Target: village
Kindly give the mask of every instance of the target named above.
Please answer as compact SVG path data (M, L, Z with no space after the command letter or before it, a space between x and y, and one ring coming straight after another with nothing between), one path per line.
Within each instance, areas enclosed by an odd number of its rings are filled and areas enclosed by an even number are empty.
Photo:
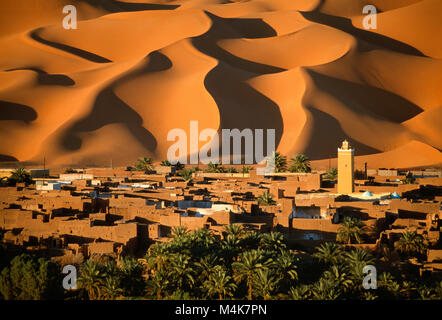
M149 172L125 168L98 168L72 169L54 176L46 169L29 169L32 183L22 182L0 188L0 225L3 245L24 248L32 252L42 252L55 261L67 263L74 261L80 262L94 255L110 255L117 258L123 255L142 256L152 243L170 241L172 228L184 227L188 230L208 229L221 238L225 235L225 227L233 224L262 233L277 231L283 234L289 243L307 250L325 242L335 242L342 223L349 216L363 221L367 231L362 242L344 244L375 251L384 246L391 246L404 232L412 231L422 236L428 243L425 261L417 262L420 273L442 272L441 224L442 172L439 168L416 171L404 171L392 169L367 169L356 172L353 167L353 150L345 140L338 152L338 169L335 178L326 172L275 172L257 176L255 168L224 171L196 169L188 170L191 176L179 175L174 165L153 165ZM1 174L12 173L14 169L2 169ZM216 169L219 165L208 165Z

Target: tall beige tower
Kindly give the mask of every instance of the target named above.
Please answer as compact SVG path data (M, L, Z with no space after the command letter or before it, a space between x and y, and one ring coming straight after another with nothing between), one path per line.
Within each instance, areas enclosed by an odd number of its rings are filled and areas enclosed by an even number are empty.
M338 148L338 190L337 190L339 194L349 194L354 192L354 180L353 176L354 166L354 149L352 149L347 140L344 140L341 147L342 148Z

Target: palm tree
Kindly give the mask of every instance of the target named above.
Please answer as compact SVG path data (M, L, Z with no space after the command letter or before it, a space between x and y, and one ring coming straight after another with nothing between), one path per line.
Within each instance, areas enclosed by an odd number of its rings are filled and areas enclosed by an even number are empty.
M173 238L181 238L188 234L188 230L186 226L174 226L176 227L172 227L171 232Z
M362 298L365 300L370 301L378 299L378 296L372 292L368 291L366 291L362 293Z
M419 298L422 300L433 300L440 299L440 296L437 296L432 289L427 287L424 285L418 290L419 296Z
M180 253L171 255L170 260L171 262L170 267L170 271L169 275L171 275L175 287L181 290L192 287L194 283L194 271L190 264L190 257Z
M240 281L245 280L248 288L248 296L249 300L252 300L252 293L254 281L254 276L256 272L264 267L262 262L263 256L260 250L250 250L242 253L239 257L239 261L232 264L232 267L234 271L234 277L235 281Z
M221 252L225 260L225 261L230 262L240 251L240 241L238 237L234 235L227 235L227 237L226 238L222 240L222 245Z
M400 291L405 297L406 299L411 300L413 294L417 289L417 287L415 283L408 281L403 281L402 284Z
M188 182L192 182L193 174L194 171L191 169L186 169L179 172L178 175L182 177L184 181Z
M192 244L192 246L191 250L194 254L195 255L199 253L202 253L197 250L207 249L211 248L214 244L215 242L215 238L212 230L205 228L199 228L190 233L189 237Z
M349 252L345 252L345 259L346 269L350 275L352 279L358 286L362 285L362 280L365 275L363 272L363 268L368 265L373 265L375 261L374 257L367 251L362 249L357 248Z
M379 291L384 298L395 298L399 297L401 290L400 285L396 282L394 278L391 274L387 272L383 272L378 276L377 285Z
M130 296L139 295L141 294L144 288L143 270L143 266L139 263L137 259L132 257L128 256L119 260L121 271L121 278L122 278L121 282L126 294Z
M101 287L103 283L103 275L97 263L90 260L88 260L81 265L80 271L80 275L78 279L78 283L80 288L84 289L88 294L89 299L94 300L100 298L101 294Z
M217 256L213 254L212 254L204 256L200 260L196 262L195 261L195 265L199 280L203 283L204 283L204 281L208 280L217 264L219 260Z
M114 300L119 297L123 295L123 289L121 289L120 284L121 286L120 280L118 277L114 276L107 276L104 280L104 282L102 288L102 298L106 300Z
M143 172L151 171L153 167L152 164L152 159L147 157L141 157L139 158L138 158L137 162L134 167L135 170L138 171L145 171Z
M361 262L366 264L364 265L367 265L374 264L375 260L371 253L365 250L358 248L346 253L345 254L346 263L350 264L354 264L352 263Z
M162 161L161 161L160 165L163 166L172 166L172 165L168 160L164 160Z
M178 171L184 169L184 165L182 164L178 161L175 165L174 164L176 170Z
M364 229L365 231L364 223L360 220L356 218L349 217L345 217L338 231L337 237L336 241L343 243L351 244L353 240L357 243L362 243L362 236Z
M337 300L341 295L341 289L337 284L337 283L329 279L324 278L320 278L320 280L315 283L312 287L312 294L314 299L317 300Z
M218 294L218 300L223 300L227 296L231 297L237 285L232 282L232 277L228 275L224 269L218 264L212 271L209 277L209 279L204 282L204 286L207 291L208 296L211 297Z
M435 287L435 291L438 296L441 297L442 297L442 281L441 281L437 283Z
M324 176L325 179L334 180L338 179L337 178L338 172L337 168L330 168Z
M225 226L224 231L226 232L227 236L230 235L234 236L239 238L240 237L244 234L244 230L242 225L238 224L231 224Z
M295 172L306 173L311 172L310 162L309 161L308 157L303 154L297 154L296 156L291 159L291 164L289 170L291 172Z
M272 294L277 290L279 281L278 277L274 274L267 268L264 268L257 270L253 278L254 278L255 286L254 290L258 296L262 297L264 300L268 300L272 298Z
M264 233L261 238L260 243L261 247L265 250L279 252L285 249L287 247L286 246L283 234L279 232L277 232L272 231L268 233Z
M212 230L205 228L198 228L191 233L190 232L190 237L195 241L199 242L204 240L205 238L214 236Z
M146 284L146 290L147 294L155 294L157 298L157 300L161 300L163 298L163 294L167 289L169 285L169 276L167 272L162 270L163 271L157 271L154 275L150 277Z
M224 168L218 164L216 162L215 164L211 162L208 165L208 167L207 172L212 173L222 173L224 172Z
M395 249L401 253L405 254L409 256L423 254L426 252L427 246L422 236L413 231L406 230L401 236L399 240L394 243Z
M150 247L148 253L147 257L146 255L147 267L148 269L152 269L155 271L162 271L166 269L169 261L170 252L168 250L162 243L158 243L160 244L155 244Z
M33 181L29 172L23 168L16 168L8 179L8 183L10 184L23 183L23 182L27 183L31 183Z
M342 260L343 254L342 248L337 244L336 243L326 242L328 243L323 244L316 248L317 252L312 255L320 261L325 263L336 264Z
M323 275L324 279L328 280L335 283L341 288L342 288L344 292L348 291L351 287L353 283L349 277L349 276L343 269L343 268L336 265L333 265L329 270L325 271Z
M282 251L281 255L278 255L273 264L273 268L280 279L282 284L286 289L290 284L290 283L298 279L296 260L295 256L289 251Z
M255 231L247 231L249 232L245 232L241 240L241 244L243 248L248 249L257 249L261 243L261 238L264 235Z
M276 203L277 202L273 200L272 194L269 194L271 193L267 191L265 192L257 198L258 202L259 205L266 206L275 205Z
M378 287L388 287L393 283L395 282L394 278L391 274L387 272L384 272L379 275L377 283L378 283Z
M414 183L416 179L414 178L412 173L410 172L408 172L405 179L403 181L404 184L412 184Z
M245 174L249 173L252 169L252 167L248 166L243 166L241 170L241 173Z
M287 161L285 156L283 156L278 152L273 152L272 156L270 157L269 161L274 168L274 172L277 173L283 172L286 171L287 165Z
M307 285L304 284L297 287L291 287L288 292L288 298L292 300L305 300L309 298L311 294L311 291L308 285Z

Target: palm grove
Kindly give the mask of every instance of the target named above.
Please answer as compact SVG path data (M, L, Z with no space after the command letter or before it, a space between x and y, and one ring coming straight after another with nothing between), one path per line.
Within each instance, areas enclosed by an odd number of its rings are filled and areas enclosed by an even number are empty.
M127 256L119 259L108 257L93 257L78 265L79 273L76 290L62 290L61 266L48 260L27 254L18 255L8 262L2 261L3 270L0 275L0 293L4 299L211 299L293 299L297 300L376 299L440 299L442 295L442 281L433 279L424 280L407 268L406 262L409 257L421 258L425 245L420 235L408 231L395 243L394 248L380 250L376 256L369 252L361 249L344 250L343 246L337 243L326 243L319 245L311 255L291 249L280 232L259 233L245 230L237 224L225 227L224 237L218 237L206 228L190 231L183 227L172 228L172 241L152 244L142 259ZM362 285L364 275L362 269L368 264L377 265L382 261L388 261L393 252L402 257L399 265L387 264L378 275L378 290L365 290ZM361 239L362 228L356 222L343 224L338 237L340 242L353 243Z

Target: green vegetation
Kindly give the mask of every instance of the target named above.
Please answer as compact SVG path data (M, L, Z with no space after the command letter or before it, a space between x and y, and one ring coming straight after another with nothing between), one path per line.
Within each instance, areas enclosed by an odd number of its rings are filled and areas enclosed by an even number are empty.
M168 160L164 160L162 161L161 161L160 165L163 166L172 166L172 165Z
M243 166L241 169L241 173L245 174L250 173L250 172L252 169L252 167L247 166Z
M274 166L274 172L276 173L285 172L287 169L287 161L286 157L282 155L278 152L274 152L271 157L270 161Z
M332 180L336 180L338 175L338 171L337 168L330 168L324 176L325 179Z
M13 258L9 265L4 268L0 275L0 292L5 300L35 300L50 299L59 299L63 297L63 290L61 285L62 281L62 276L61 269L54 263L48 260L27 254L22 254Z
M161 161L160 165L163 166L168 166L175 167L176 170L180 170L184 169L184 165L179 162L179 160L176 164L172 164L169 160L164 160L162 161Z
M143 171L145 172L152 171L153 167L152 164L153 162L151 158L145 157L140 157L137 161L132 170L137 171Z
M16 168L12 173L8 180L7 179L9 185L15 185L18 183L30 183L33 181L29 172L23 168Z
M394 243L394 246L397 251L407 256L415 256L420 257L418 256L424 255L428 247L427 243L424 240L422 236L413 231L406 230L401 236L399 240Z
M210 162L208 165L208 170L207 168L206 172L211 173L224 173L225 171L225 169L221 166L219 164Z
M297 154L296 156L292 158L290 164L289 171L295 173L307 173L311 172L310 162L308 158L308 157L303 154Z
M362 237L363 233L366 229L363 222L356 218L349 217L345 217L338 231L337 238L336 240L341 243L351 244L352 243L362 243Z
M184 169L184 165L182 164L178 161L175 165L174 165L177 171L180 170Z
M412 273L398 273L397 267L379 270L377 290L365 290L362 286L364 265L372 264L377 265L375 256L369 252L361 249L346 250L337 243L325 243L317 247L312 255L301 254L289 249L284 237L280 232L259 233L245 230L240 224L225 226L223 239L217 237L209 229L188 230L184 227L172 228L172 241L152 244L142 260L128 256L115 260L111 258L87 260L80 265L76 290L64 291L61 286L63 275L60 266L46 259L24 254L15 257L5 266L0 274L0 294L5 299L89 299L93 300L122 299L263 299L325 300L358 299L366 300L383 299L439 299L442 295L442 281L426 280ZM421 243L417 236L410 233L400 243ZM401 245L400 249L416 253L415 246Z
M186 182L191 182L192 180L192 175L194 171L193 169L185 169L179 172L178 171L178 175L182 177Z
M267 191L262 194L263 195L258 196L257 200L259 205L265 206L276 205L276 201L274 201L272 195L271 196L270 192Z
M404 184L414 184L416 180L413 176L411 172L408 172L404 180L402 180Z

